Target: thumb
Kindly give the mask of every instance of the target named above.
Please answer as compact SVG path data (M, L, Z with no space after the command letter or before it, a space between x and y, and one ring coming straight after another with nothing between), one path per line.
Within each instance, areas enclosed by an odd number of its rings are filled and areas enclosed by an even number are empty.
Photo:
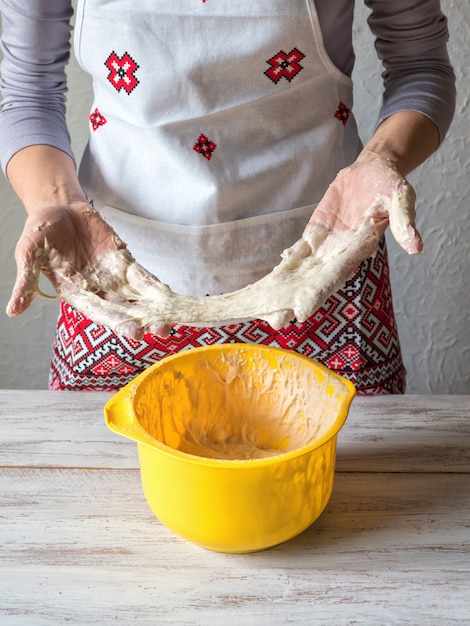
M40 255L35 254L32 250L21 249L20 251L18 247L15 255L17 267L17 273L11 296L6 309L7 315L11 317L21 315L27 310L38 291L38 286L41 262Z
M394 238L401 247L409 254L417 254L423 252L423 243L420 235L415 226L415 219L416 215L415 208L416 195L412 186L405 180L397 190L393 192L389 213L389 226Z

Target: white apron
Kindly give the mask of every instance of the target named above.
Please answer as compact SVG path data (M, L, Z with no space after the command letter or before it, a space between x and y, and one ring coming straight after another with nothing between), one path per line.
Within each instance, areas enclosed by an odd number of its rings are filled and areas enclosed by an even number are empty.
M354 160L361 146L352 114L352 82L331 63L324 48L313 0L138 0L79 0L75 34L76 55L81 66L93 76L95 95L90 117L91 137L80 168L80 178L85 191L101 213L126 242L137 260L180 294L204 295L235 290L264 276L280 261L280 252L299 238L314 208L339 170Z

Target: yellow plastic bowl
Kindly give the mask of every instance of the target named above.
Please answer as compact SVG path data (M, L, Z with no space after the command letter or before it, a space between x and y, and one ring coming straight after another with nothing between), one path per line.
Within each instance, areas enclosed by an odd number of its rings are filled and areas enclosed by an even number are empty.
M142 485L148 504L160 521L180 536L212 550L237 553L261 550L288 540L303 531L317 519L328 503L333 487L337 434L345 422L355 390L351 383L315 361L287 350L247 344L225 344L193 349L168 357L152 366L113 396L105 406L105 420L110 429L138 443ZM234 448L238 454L241 441L258 449L275 451L272 457L246 459L208 458Z

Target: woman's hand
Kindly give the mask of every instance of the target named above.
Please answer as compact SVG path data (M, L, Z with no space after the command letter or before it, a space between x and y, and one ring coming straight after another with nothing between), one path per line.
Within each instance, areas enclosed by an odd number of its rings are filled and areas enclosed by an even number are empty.
M315 210L302 237L310 246L317 270L316 289L312 291L308 310L317 305L321 306L328 296L345 283L362 261L375 254L380 240L388 225L398 244L411 255L422 252L423 244L415 225L415 193L405 176L424 161L439 145L439 135L435 124L422 114L412 111L401 111L387 118L378 128L355 162L339 172Z
M151 287L154 293L167 293L168 288L137 264L119 237L87 201L77 177L75 164L71 157L57 148L40 144L26 147L13 155L8 164L6 175L23 204L28 216L15 252L17 277L6 312L12 317L25 312L36 295L44 295L38 287L41 272L48 278L57 292L52 298L62 297L97 323L109 326L113 331L138 340L147 332L167 336L169 327L156 323L144 323L134 315L135 301Z
M29 306L36 295L43 295L38 286L41 272L48 278L58 295L53 297L62 297L96 322L106 325L116 332L138 340L147 332L166 336L169 329L154 323L144 328L135 317L132 310L150 281L154 289L168 290L157 279L137 265L123 242L92 206L84 201L63 206L43 207L28 216L21 236L16 247L15 256L17 267L17 277L7 309L7 314L13 316L22 314Z
M388 225L395 239L404 250L410 254L422 253L423 243L415 225L415 193L412 187L398 170L393 160L369 150L364 150L354 164L340 171L315 210L307 227L308 232L322 231L321 244L332 234L343 236L345 243L344 259L348 266L360 263L364 259L374 254L377 246ZM352 259L347 249L347 243L357 232L361 232L364 238L364 249L355 246L356 259Z
M297 271L304 271L305 286L292 301L292 308L298 320L306 319L349 279L362 261L375 254L381 238L388 226L399 245L410 254L422 253L423 244L415 225L415 193L405 176L424 161L439 145L439 133L434 123L422 114L412 111L401 111L387 118L378 128L355 162L339 172L315 210L302 236L303 245L293 246L289 254L297 265Z

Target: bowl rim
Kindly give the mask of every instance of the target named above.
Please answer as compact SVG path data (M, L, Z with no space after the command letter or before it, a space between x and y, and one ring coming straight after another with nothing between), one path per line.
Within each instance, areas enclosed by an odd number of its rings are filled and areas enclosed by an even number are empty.
M340 409L333 423L325 433L313 442L290 451L264 457L252 459L222 459L199 456L173 448L150 435L140 424L134 410L134 401L139 385L156 370L169 362L188 355L187 351L180 352L166 357L149 367L113 395L105 404L104 411L106 425L111 431L134 441L139 445L158 450L168 456L198 465L228 469L232 467L259 467L274 464L308 454L326 444L338 434L347 419L351 404L356 394L356 390L352 382L321 363L305 355L279 347L266 346L262 344L220 344L192 348L189 352L228 351L244 350L249 351L254 349L278 354L294 356L322 371L330 377L341 382L346 390L340 405ZM127 415L131 417L131 424L127 423L124 427L116 424L115 418L117 406L122 410L127 410Z

